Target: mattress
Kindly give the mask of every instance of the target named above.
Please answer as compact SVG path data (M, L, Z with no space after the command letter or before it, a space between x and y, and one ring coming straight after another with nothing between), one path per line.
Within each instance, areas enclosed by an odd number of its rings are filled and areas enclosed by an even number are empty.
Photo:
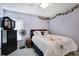
M79 48L78 47L74 40L73 40L70 38L65 37L57 35L49 35L45 36L41 35L35 35L37 36L33 36L32 39L32 40L37 47L43 52L44 56L63 56L70 52L75 51Z

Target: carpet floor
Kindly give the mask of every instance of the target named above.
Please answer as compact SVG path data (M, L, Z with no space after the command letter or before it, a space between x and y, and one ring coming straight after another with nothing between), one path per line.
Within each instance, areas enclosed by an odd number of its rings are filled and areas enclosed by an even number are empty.
M38 56L37 52L36 54L33 48L27 48L27 47L23 49L19 49L19 48L15 51L8 55L9 56Z
M37 52L36 54L33 48L27 48L27 47L23 49L19 49L19 48L7 56L38 56ZM3 55L1 56L6 56L4 55ZM0 55L1 55L1 54L0 53Z

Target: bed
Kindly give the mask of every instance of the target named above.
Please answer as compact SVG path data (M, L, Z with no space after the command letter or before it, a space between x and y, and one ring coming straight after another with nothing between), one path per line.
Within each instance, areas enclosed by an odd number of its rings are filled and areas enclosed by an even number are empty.
M67 53L73 52L78 50L78 47L74 40L73 40L70 38L65 37L57 35L47 34L49 35L44 35L44 31L47 31L47 29L33 29L30 31L30 35L32 39L32 45L35 50L35 52L36 52L41 56L63 56L69 54ZM34 31L35 33L36 31L40 31L42 35L34 35Z

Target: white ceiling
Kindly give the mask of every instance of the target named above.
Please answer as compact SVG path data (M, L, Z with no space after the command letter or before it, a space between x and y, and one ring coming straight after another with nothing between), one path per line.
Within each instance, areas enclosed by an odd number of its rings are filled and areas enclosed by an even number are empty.
M51 17L57 14L58 13L64 12L72 8L76 5L78 4L76 3L50 3L50 6L46 7L48 8L43 9L40 7L40 3L5 3L7 4L3 3L0 3L0 7L1 7L6 10L15 11L17 12L29 14L37 16L44 16Z

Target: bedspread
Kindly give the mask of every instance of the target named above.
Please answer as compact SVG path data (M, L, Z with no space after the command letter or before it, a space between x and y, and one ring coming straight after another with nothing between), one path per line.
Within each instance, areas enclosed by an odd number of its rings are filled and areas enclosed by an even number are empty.
M44 53L44 56L63 56L70 52L75 51L78 49L77 44L76 45L75 41L70 38L65 37L57 35L53 35L43 36L38 35L40 36L33 36L32 40L37 47Z

